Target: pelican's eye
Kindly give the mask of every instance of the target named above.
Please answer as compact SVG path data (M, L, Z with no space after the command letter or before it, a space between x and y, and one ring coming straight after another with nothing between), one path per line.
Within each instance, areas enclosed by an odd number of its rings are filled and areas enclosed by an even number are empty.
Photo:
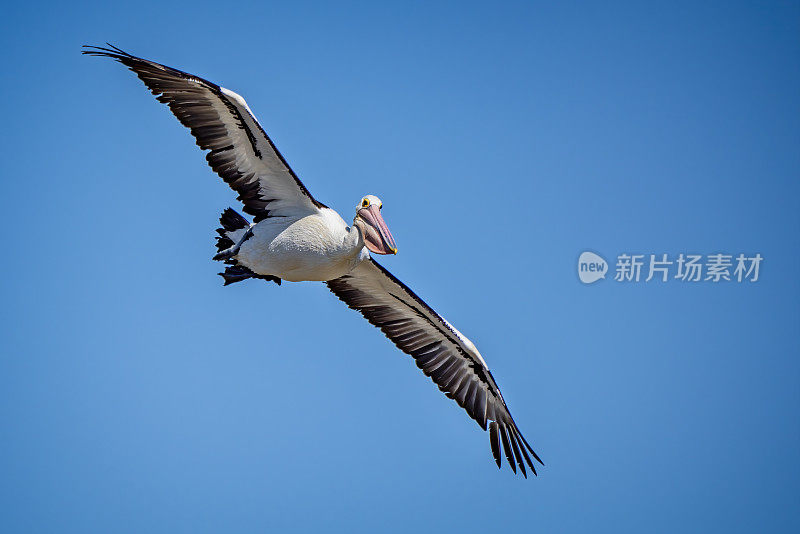
M370 202L369 203L369 199L365 198L362 201L361 205L365 208L369 206Z

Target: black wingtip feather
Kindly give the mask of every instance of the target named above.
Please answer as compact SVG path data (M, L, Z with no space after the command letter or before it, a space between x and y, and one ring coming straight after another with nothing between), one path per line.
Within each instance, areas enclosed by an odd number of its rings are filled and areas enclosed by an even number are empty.
M504 423L499 425L500 434L502 441L504 451L509 464L513 472L516 474L516 465L512 450L509 442L508 437Z
M523 458L520 452L516 437L513 428L509 428L509 439L511 443L514 455L516 459L522 473L527 480L527 474Z
M498 424L496 421L492 421L489 425L489 431L490 441L492 453L498 467L501 468L502 462L500 450L500 444L498 432Z

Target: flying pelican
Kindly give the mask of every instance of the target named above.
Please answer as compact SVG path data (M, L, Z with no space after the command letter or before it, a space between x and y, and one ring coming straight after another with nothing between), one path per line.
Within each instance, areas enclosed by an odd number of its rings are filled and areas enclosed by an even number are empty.
M412 356L417 366L450 398L455 400L489 434L493 458L501 468L501 447L514 473L517 465L527 479L526 465L537 474L530 456L544 465L518 429L489 369L474 344L369 255L374 254L397 254L397 246L381 214L382 200L368 194L359 201L353 223L349 227L339 214L314 198L282 157L241 96L202 78L127 53L109 44L109 48L85 46L82 54L112 58L134 72L161 103L165 103L185 127L189 128L213 170L237 193L244 212L254 217L252 223L229 207L221 214L216 259L228 265L221 274L226 285L254 277L275 282L321 281L349 307L358 311L404 352Z

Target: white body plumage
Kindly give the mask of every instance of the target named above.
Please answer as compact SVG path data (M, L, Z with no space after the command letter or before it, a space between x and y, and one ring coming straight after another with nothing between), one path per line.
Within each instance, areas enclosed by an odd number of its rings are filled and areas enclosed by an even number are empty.
M252 227L253 236L244 242L234 259L257 274L275 276L288 281L326 281L341 277L353 270L360 261L370 257L364 245L364 240L357 226L348 226L338 213L329 208L322 208L318 212L300 217L278 217L264 219ZM236 243L243 234L244 230L239 230L230 238Z

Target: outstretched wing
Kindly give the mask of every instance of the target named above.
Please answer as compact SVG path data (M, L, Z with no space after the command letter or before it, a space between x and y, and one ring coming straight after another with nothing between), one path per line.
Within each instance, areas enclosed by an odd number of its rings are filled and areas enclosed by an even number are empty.
M254 216L255 223L271 215L283 216L312 213L325 206L314 199L292 170L254 117L243 98L235 93L199 77L151 61L136 57L110 45L111 48L93 47L86 46L83 54L112 58L126 66L140 78L161 103L166 103L183 125L189 128L201 148L210 152L205 156L213 170L240 195L238 199L243 202L245 212Z
M380 328L397 347L414 358L418 367L437 384L447 397L454 399L484 430L489 430L492 453L499 468L501 464L501 446L511 467L516 472L515 462L526 477L525 463L537 474L528 452L540 463L541 461L521 434L508 409L498 387L480 354L472 343L432 309L411 290L372 259L363 261L350 274L327 282L328 288L351 308L357 310L371 323Z

